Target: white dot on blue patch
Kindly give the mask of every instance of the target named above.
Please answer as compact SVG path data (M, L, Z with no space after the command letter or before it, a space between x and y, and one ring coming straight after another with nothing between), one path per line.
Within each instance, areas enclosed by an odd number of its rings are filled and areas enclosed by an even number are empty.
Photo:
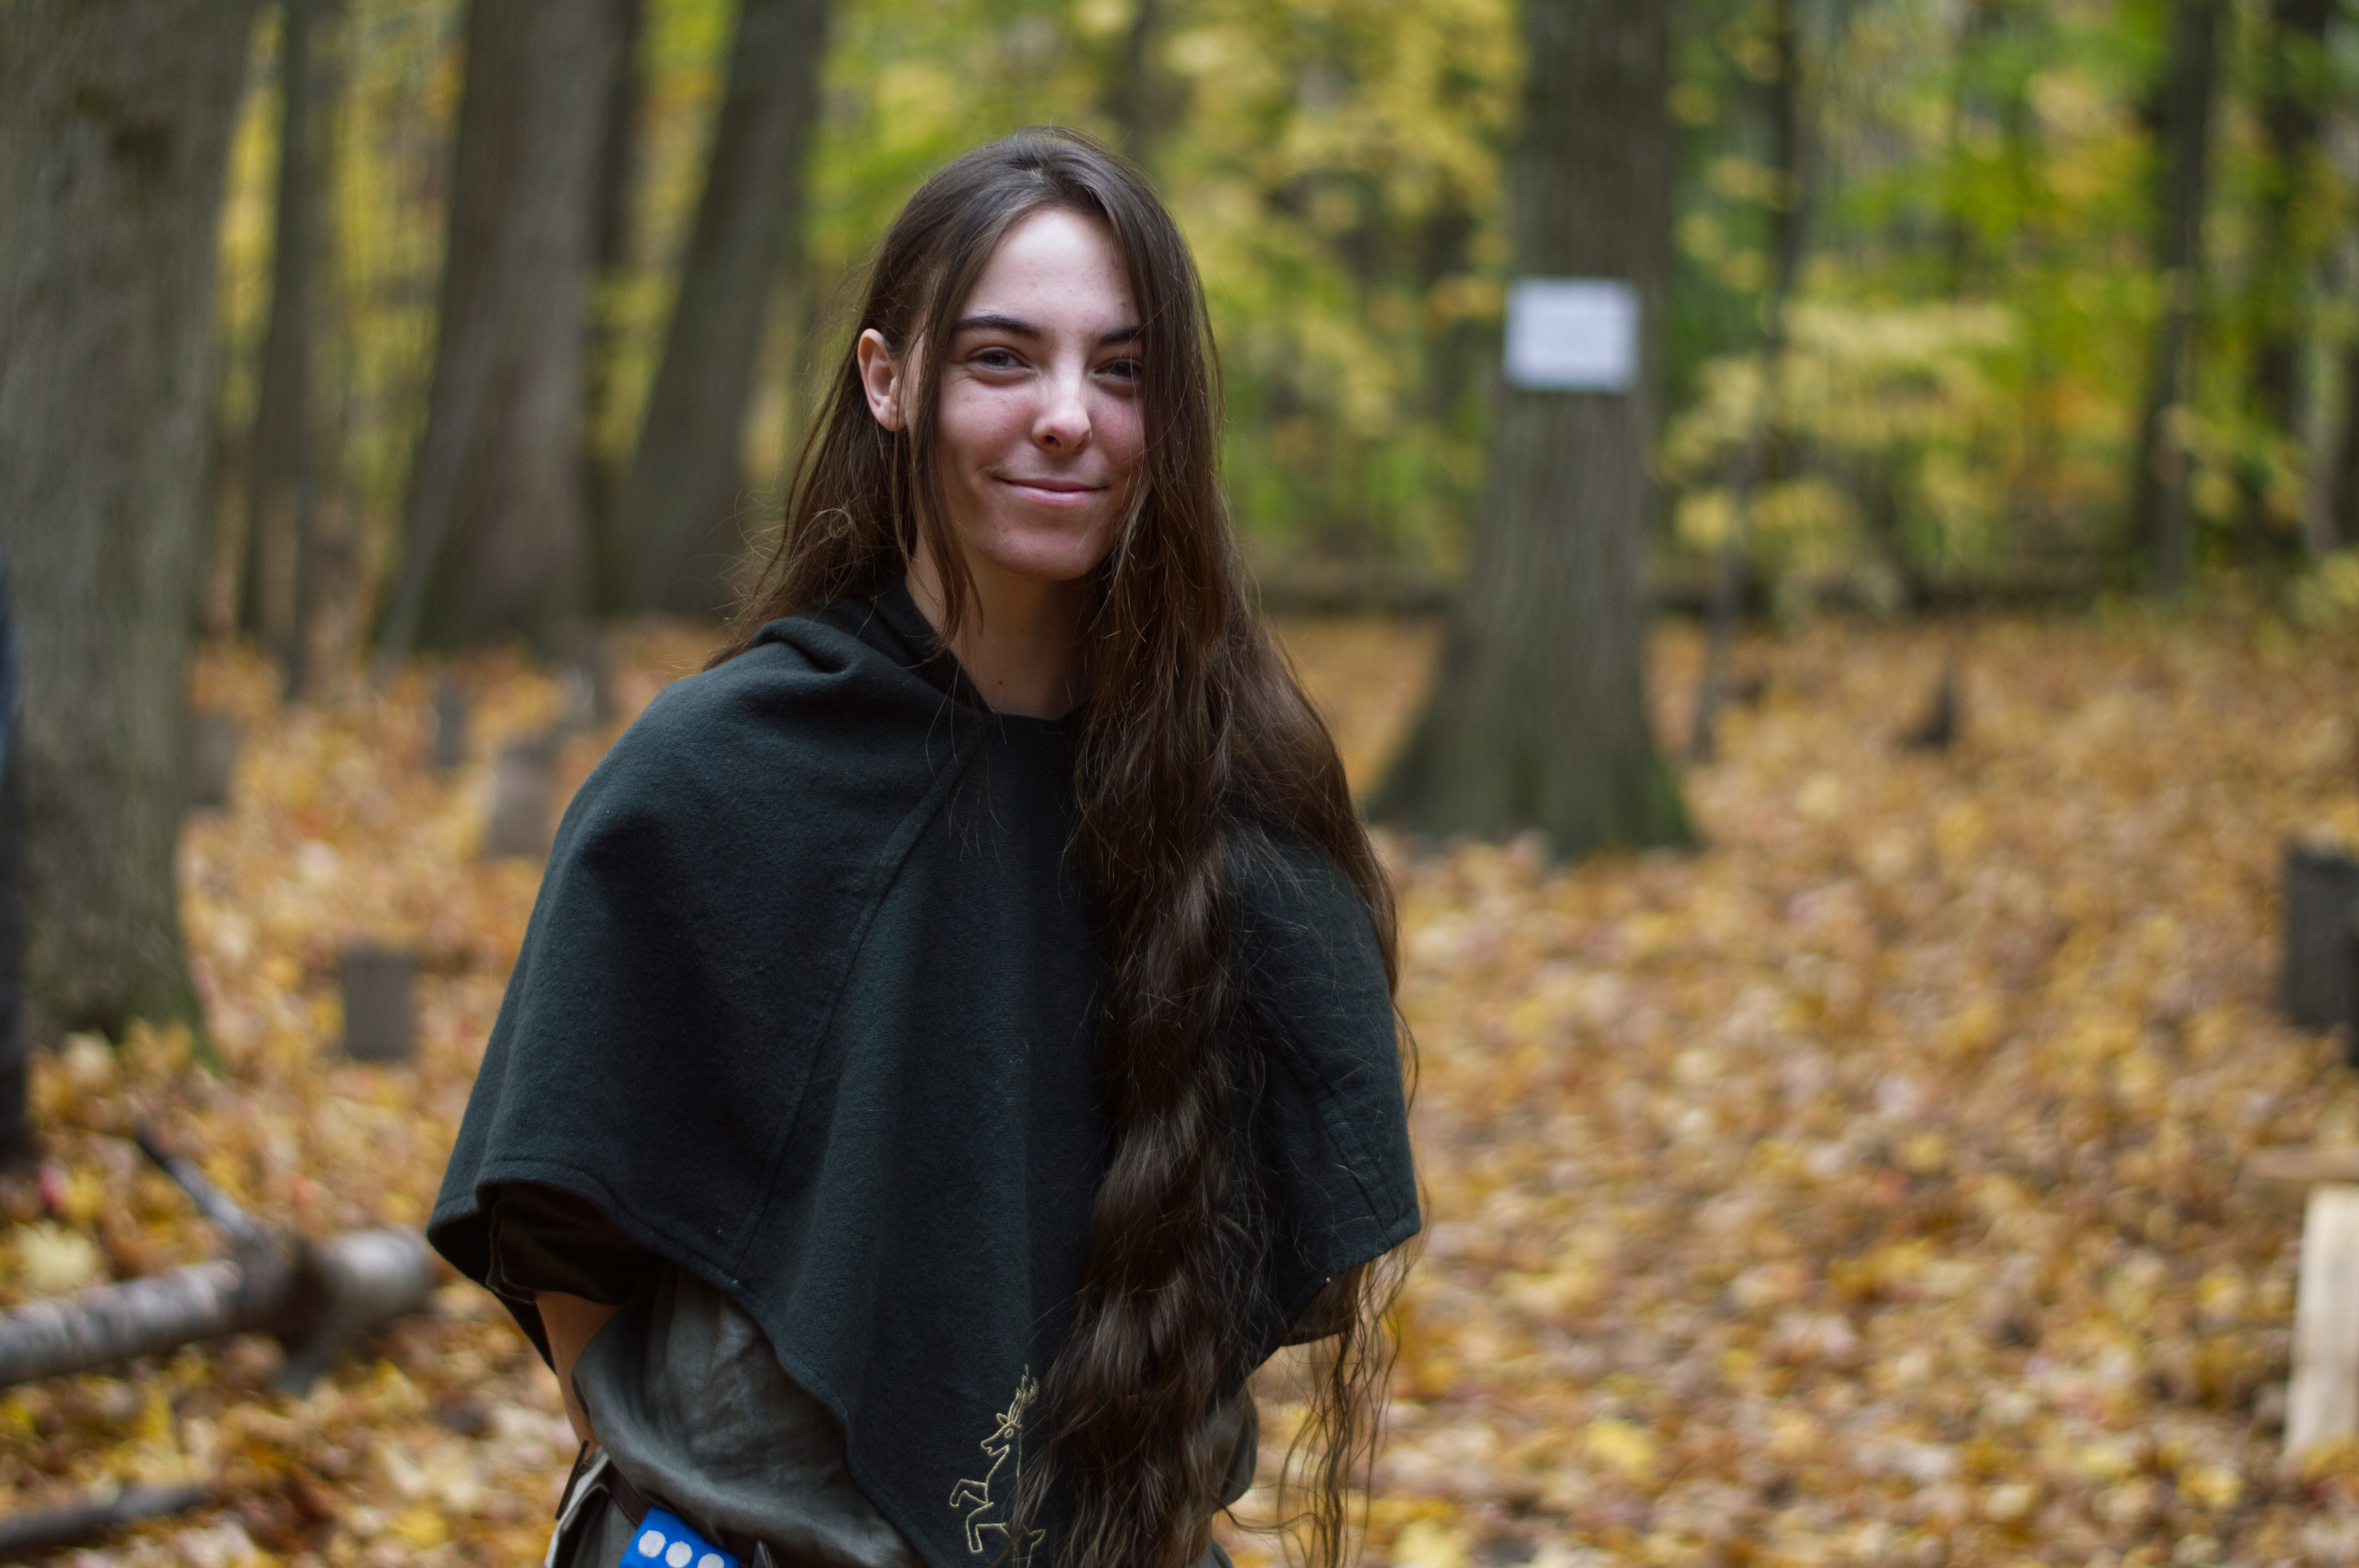
M717 1553L709 1552L698 1559L696 1568L725 1568L723 1559Z
M687 1568L692 1554L692 1548L685 1541L673 1542L666 1552L664 1560L669 1568Z
M666 1538L658 1531L650 1529L642 1535L636 1544L641 1555L651 1560L656 1558L662 1551L666 1543Z

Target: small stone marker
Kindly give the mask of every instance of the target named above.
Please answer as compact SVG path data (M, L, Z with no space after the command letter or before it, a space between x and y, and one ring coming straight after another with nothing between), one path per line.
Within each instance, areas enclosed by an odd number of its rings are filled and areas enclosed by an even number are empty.
M558 675L560 717L557 724L568 732L586 732L598 728L601 701L598 683L593 673L585 665L568 663L560 668Z
M593 623L577 626L561 638L557 670L560 707L560 727L569 730L591 730L604 727L614 718L612 664L606 633Z
M353 1061L402 1062L411 1058L414 1033L413 957L404 950L356 945L342 951L340 967L344 1014L343 1053Z
M2292 1367L2288 1394L2284 1454L2292 1459L2318 1443L2359 1433L2359 1148L2324 1150L2286 1149L2264 1151L2253 1157L2246 1169L2257 1178L2302 1185L2308 1189L2299 1253Z
M2306 1028L2326 1030L2343 1021L2350 1006L2347 973L2351 962L2345 951L2352 919L2359 914L2359 860L2332 846L2297 841L2288 849L2284 882L2284 959L2280 992L2282 1009L2293 1022Z
M190 714L186 760L186 803L190 808L217 810L227 807L242 734L237 721L228 714L213 711L200 711Z
M446 669L439 676L434 697L434 730L433 764L438 772L448 772L463 764L467 758L470 704L467 691L452 673Z
M544 741L511 743L502 749L495 773L490 817L482 852L485 858L546 858L553 835L553 745Z

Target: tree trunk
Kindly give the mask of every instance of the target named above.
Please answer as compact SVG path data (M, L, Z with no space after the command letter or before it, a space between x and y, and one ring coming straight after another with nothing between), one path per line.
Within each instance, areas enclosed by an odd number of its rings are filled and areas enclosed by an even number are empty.
M2341 350L2343 406L2332 438L2321 456L2328 468L2324 492L2316 496L2307 523L2308 542L2314 557L2345 546L2359 546L2359 344Z
M249 452L249 487L240 614L241 628L258 636L278 656L288 697L299 698L310 676L313 589L321 481L315 370L315 301L311 281L327 233L319 217L325 114L317 59L319 24L328 20L324 0L282 0L280 151L273 246L273 290Z
M602 120L593 223L593 262L600 279L619 275L629 264L636 227L634 198L639 169L638 124L646 84L637 56L645 22L646 0L608 0L614 8L614 37Z
M1156 60L1164 26L1162 0L1134 0L1134 10L1119 61L1112 76L1106 106L1118 130L1120 151L1142 170L1152 167L1156 144L1166 123L1163 100L1164 86Z
M2134 529L2149 555L2154 582L2167 594L2183 588L2192 567L2193 541L2188 493L2187 455L2171 423L2185 393L2201 266L2200 232L2207 185L2207 149L2218 71L2215 51L2222 0L2175 0L2171 45L2161 102L2160 134L2166 157L2155 258L2161 291L2147 395L2140 422L2133 493Z
M1737 454L1729 533L1719 552L1707 622L1706 646L1690 736L1690 759L1696 763L1711 762L1716 755L1716 722L1744 586L1753 502L1766 476L1783 389L1787 341L1787 310L1807 245L1809 233L1809 193L1805 147L1806 116L1799 22L1795 0L1771 0L1772 29L1778 73L1770 85L1770 140L1780 188L1778 205L1772 213L1773 274L1761 308L1760 389L1744 449Z
M2317 148L2328 80L2324 34L2335 9L2332 0L2272 0L2260 114L2269 153L2260 205L2257 254L2253 284L2256 337L2253 387L2262 413L2275 432L2297 441L2297 393L2302 361L2304 298L2310 271L2310 247L2294 222L2303 196L2314 188L2310 167Z
M1655 500L1646 454L1656 429L1661 372L1657 342L1669 256L1672 133L1666 101L1670 80L1670 10L1648 0L1526 0L1529 75L1513 180L1514 266L1518 275L1621 278L1636 286L1641 303L1641 372L1630 393L1533 391L1501 385L1494 425L1487 500L1434 694L1375 808L1425 832L1489 834L1538 827L1566 855L1609 845L1684 843L1690 836L1676 784L1656 752L1645 695L1643 558Z
M24 1020L25 874L24 762L16 731L20 693L20 648L4 562L0 564L0 1170L20 1162L34 1151L34 1137L27 1115L29 1038Z
M1953 299L1963 297L1975 258L1975 234L1965 212L1963 164L1966 157L1966 128L1974 113L1973 80L1985 50L2004 20L2005 0L1970 0L1959 37L1945 143L1945 165L1951 184L1942 244L1948 295Z
M818 81L828 21L828 0L744 0L707 178L665 347L619 513L633 561L625 598L629 608L709 617L727 602L729 569L744 546L740 522L741 450L766 310L785 246L799 243L804 167L818 108Z
M417 643L451 648L509 630L546 643L558 623L589 607L590 558L582 481L582 351L592 253L596 166L614 31L612 7L572 0L473 0L468 16L465 66L435 366L427 426L410 475L403 566L385 627L383 653L397 659Z
M639 124L647 81L637 59L645 21L645 0L610 0L615 10L616 42L607 87L596 181L591 325L585 352L584 482L592 554L592 600L601 613L621 609L630 568L618 514L618 492L631 455L618 430L616 364L623 336L623 300L634 261L636 189L640 160Z
M22 729L28 813L28 983L36 1003L55 1025L119 1033L131 1019L196 1016L178 917L176 877L186 655L197 600L218 217L229 141L249 55L250 0L121 0L103 8L53 0L16 0L0 13L0 528L21 619L25 657Z

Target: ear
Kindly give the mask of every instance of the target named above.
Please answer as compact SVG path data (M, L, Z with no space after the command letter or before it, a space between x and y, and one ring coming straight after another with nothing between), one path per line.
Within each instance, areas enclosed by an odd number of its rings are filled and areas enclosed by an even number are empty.
M898 364L882 334L875 329L863 330L854 349L868 406L878 424L887 431L899 432L905 424L900 403L901 379Z

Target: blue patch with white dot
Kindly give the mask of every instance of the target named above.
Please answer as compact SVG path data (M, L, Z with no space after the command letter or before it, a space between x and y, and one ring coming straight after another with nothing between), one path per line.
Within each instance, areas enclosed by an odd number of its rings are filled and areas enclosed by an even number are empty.
M643 1519L621 1561L623 1568L741 1568L740 1559L710 1543L675 1515L659 1509L651 1509Z

